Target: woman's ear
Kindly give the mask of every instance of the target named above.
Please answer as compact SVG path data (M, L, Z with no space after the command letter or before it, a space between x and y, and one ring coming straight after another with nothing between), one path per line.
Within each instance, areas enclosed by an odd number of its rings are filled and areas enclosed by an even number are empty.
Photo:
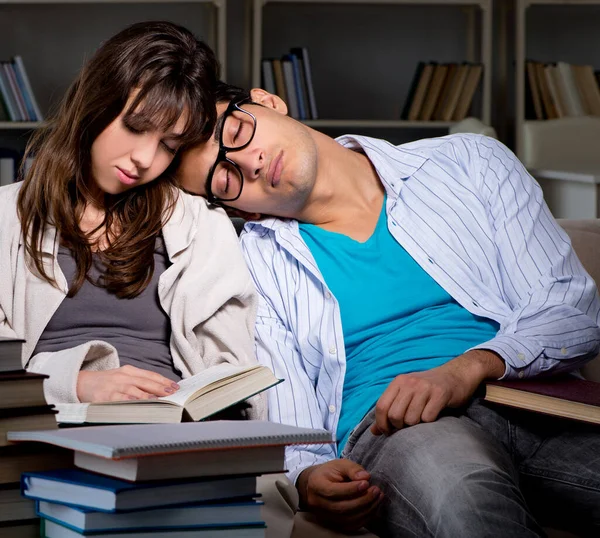
M253 102L261 105L267 108L270 108L284 115L287 115L288 109L286 104L278 95L272 94L261 88L255 88L251 90L250 95Z

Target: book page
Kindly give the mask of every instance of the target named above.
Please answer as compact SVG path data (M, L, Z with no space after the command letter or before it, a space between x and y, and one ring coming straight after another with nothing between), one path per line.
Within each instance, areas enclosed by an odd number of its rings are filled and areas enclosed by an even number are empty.
M55 408L57 409L58 413L56 417L57 422L64 423L74 423L78 424L85 423L87 418L87 409L90 404L88 403L80 403L78 404L55 404Z
M226 378L236 376L240 374L260 367L259 365L255 365L248 367L235 366L228 363L223 363L207 369L191 377L178 382L180 389L172 395L158 398L159 401L167 401L184 407L187 402L191 400L196 392L210 384Z

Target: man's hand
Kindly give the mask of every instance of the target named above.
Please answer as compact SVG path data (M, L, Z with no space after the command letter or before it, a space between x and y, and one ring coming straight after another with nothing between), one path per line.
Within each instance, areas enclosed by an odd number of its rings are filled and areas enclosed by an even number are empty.
M301 507L312 512L327 525L345 531L355 531L364 526L374 514L383 498L383 494L378 487L369 485L370 475L362 466L347 459L338 459L307 468L300 475L297 481Z
M493 352L484 350L472 350L439 367L427 371L400 375L393 380L377 402L375 423L371 427L371 432L376 435L384 434L388 435L406 425L414 425L420 422L434 422L445 407L459 407L467 403L477 388L484 379L502 377L505 367L503 360Z
M141 369L130 365L126 365L119 368L100 371L80 371L77 380L77 396L81 402L98 402L146 399L168 395L176 391L180 386L167 378L157 373Z

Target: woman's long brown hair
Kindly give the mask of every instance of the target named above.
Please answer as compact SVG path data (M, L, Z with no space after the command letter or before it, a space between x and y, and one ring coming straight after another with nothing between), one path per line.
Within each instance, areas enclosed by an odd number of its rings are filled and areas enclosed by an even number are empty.
M133 298L144 290L153 275L155 241L171 214L178 195L171 177L177 158L160 178L119 195L104 195L104 220L96 230L84 233L79 225L83 210L90 199L91 163L91 146L95 139L123 110L134 89L138 92L125 113L125 117L135 111L136 117L165 131L175 124L185 111L187 120L179 150L206 140L213 131L216 115L213 93L218 76L218 65L211 49L185 29L172 23L158 21L135 24L106 41L85 66L66 94L55 116L34 134L25 155L34 154L34 160L19 192L18 209L29 267L42 278L56 286L54 276L44 264L42 248L44 235L49 227L55 227L61 243L71 249L76 263L76 271L68 296L74 296L84 283L92 264L93 235L99 230L106 230L104 238L108 246L99 253L105 269L98 284L121 298Z

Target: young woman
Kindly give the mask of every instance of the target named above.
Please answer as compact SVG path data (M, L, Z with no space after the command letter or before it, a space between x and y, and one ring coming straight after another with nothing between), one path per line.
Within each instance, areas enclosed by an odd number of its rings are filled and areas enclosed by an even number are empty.
M135 24L105 42L83 69L67 93L55 117L37 133L28 149L36 158L23 183L0 188L0 336L25 338L23 365L28 371L49 374L44 387L49 403L84 402L148 398L166 395L178 389L177 381L223 361L239 364L254 362L253 333L256 297L230 221L222 210L211 209L200 199L177 191L172 179L178 152L211 136L215 121L213 90L219 70L212 51L183 28L164 21ZM264 416L263 398L254 398L250 417Z

